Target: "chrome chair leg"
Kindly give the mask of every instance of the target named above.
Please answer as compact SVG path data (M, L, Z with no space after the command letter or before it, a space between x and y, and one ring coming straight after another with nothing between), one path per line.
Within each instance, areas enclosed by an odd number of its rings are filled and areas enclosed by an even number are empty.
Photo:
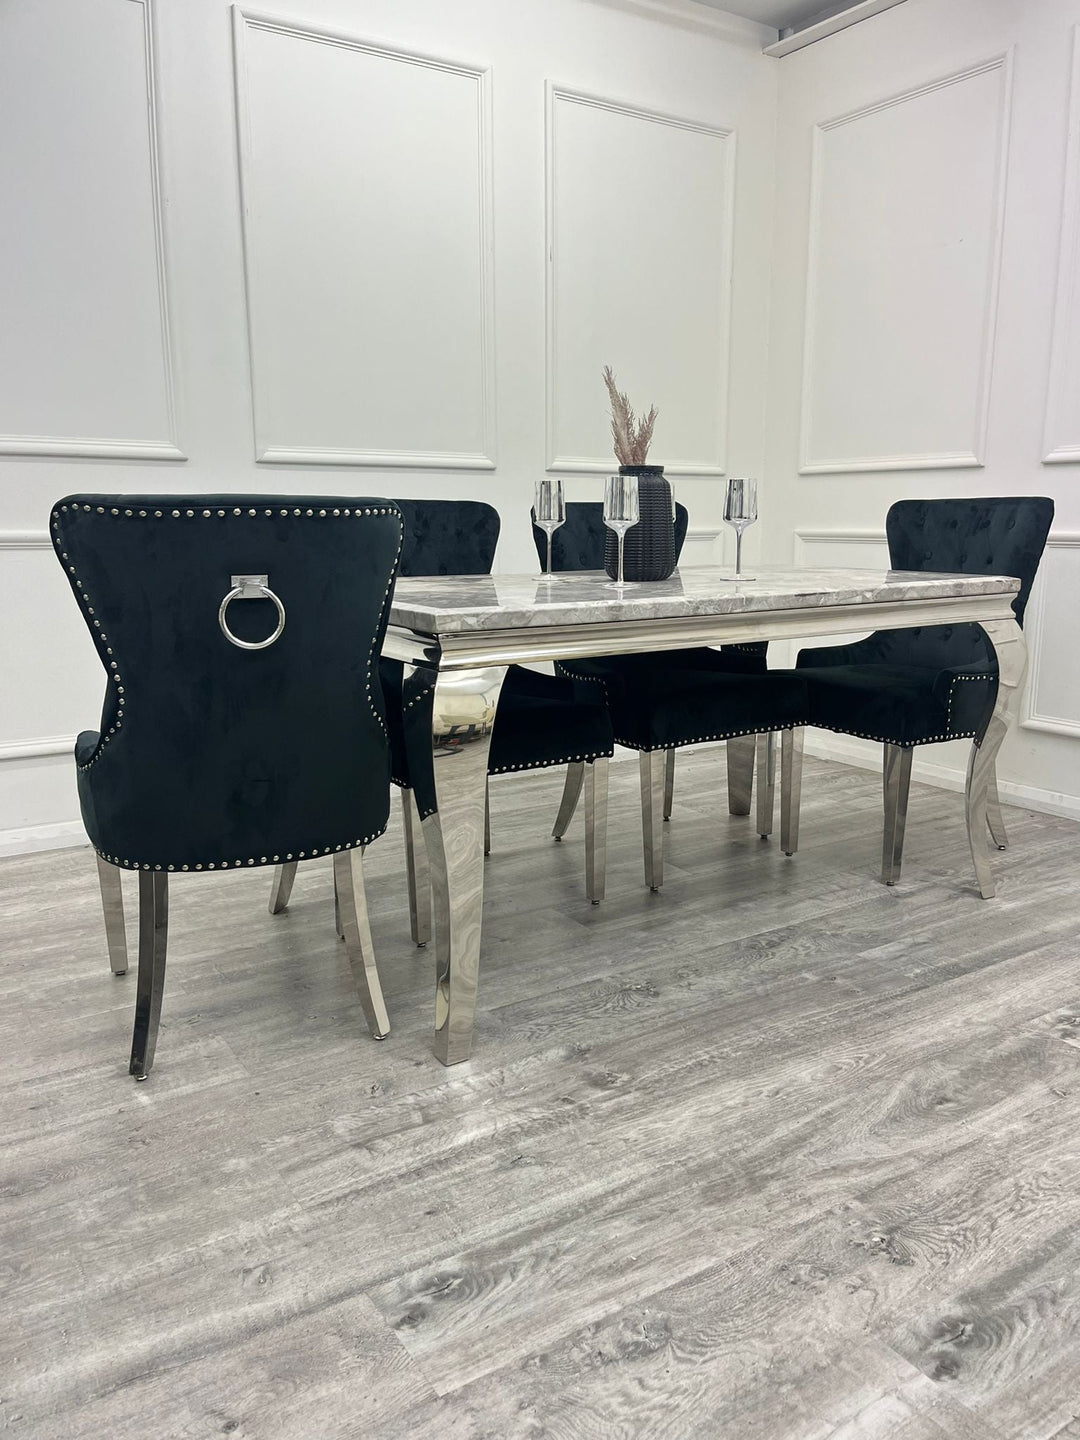
M669 748L665 753L665 778L663 816L664 821L670 821L672 811L675 774L676 752L675 748Z
M168 873L164 871L139 871L139 947L136 1007L129 1071L139 1082L147 1079L154 1061L165 975L168 931Z
M585 779L585 813L586 893L592 904L598 905L604 897L606 884L607 816L608 802L608 757L599 757L587 765Z
M373 1038L382 1039L389 1035L390 1026L378 974L369 923L362 863L364 846L337 852L334 856L334 876L340 903L344 942L367 1023Z
M645 882L652 891L658 891L663 883L663 801L665 752L661 750L639 752L639 764L642 816Z
M484 855L488 856L491 852L490 809L490 785L488 777L485 781L484 837Z
M284 911L288 905L296 875L298 862L290 861L275 867L274 877L269 904L269 913L278 914Z
M782 731L781 748L781 850L789 857L798 850L804 739L804 727Z
M341 910L339 890L336 873L335 872L333 881L335 924L335 929L339 940L344 940L344 934Z
M563 795L552 833L555 840L561 840L567 830L575 812L581 793L585 777L586 766L584 762L576 762L568 765L565 779Z
M402 789L401 794L411 935L418 948L427 945L431 938L431 884L427 852L414 791L410 789Z
M123 895L120 869L97 856L97 868L109 959L112 972L116 977L126 974L128 964Z
M767 839L772 833L775 811L775 782L776 756L775 733L769 730L754 737L756 744L757 778L757 828L761 839Z
M992 839L999 850L1003 851L1008 848L1008 839L1001 812L996 773L996 765L989 772L986 807L987 823Z
M896 885L900 875L913 754L913 749L887 743L884 747L883 776L884 806L884 824L882 858L882 881L889 886Z
M746 815L750 814L756 747L755 735L732 738L726 741L728 798L729 812L733 815Z

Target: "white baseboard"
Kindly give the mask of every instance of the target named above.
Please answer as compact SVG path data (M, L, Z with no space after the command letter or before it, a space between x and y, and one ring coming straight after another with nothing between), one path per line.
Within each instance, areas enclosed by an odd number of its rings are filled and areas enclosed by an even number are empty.
M0 831L0 857L4 857L79 846L89 846L85 830L81 821L65 821L51 824L4 830Z

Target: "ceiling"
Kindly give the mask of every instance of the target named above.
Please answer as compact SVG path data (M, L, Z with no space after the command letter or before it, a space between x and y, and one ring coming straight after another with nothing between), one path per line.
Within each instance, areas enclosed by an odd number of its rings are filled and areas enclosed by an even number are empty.
M851 6L855 0L792 0L698 0L698 2L780 30L787 27L801 28L812 20L820 19Z

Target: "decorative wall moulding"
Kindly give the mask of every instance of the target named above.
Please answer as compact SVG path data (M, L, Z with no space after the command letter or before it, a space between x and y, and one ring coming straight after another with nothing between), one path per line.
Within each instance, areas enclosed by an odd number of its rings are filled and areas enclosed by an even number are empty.
M150 438L139 436L0 433L0 456L50 457L68 459L105 459L143 461L182 461L187 458L178 441L177 405L174 380L175 362L169 315L167 262L159 156L159 138L153 8L154 0L116 0L126 6L139 5L142 15L142 57L145 91L146 161L153 234L156 314L154 318L159 336L162 389L157 400L164 407L166 433Z
M260 464L369 466L383 468L491 470L496 462L491 92L489 67L432 56L233 5L234 69L255 455ZM319 151L322 168L318 192L300 195L306 183L305 147ZM386 179L404 168L415 175L408 197ZM293 41L286 66L273 48L273 40Z
M9 742L0 743L0 763L61 756L65 756L74 761L76 735L67 736L31 738Z
M813 137L800 421L799 473L805 475L980 467L984 464L1004 224L1013 63L1011 50L980 63L816 124ZM890 271L887 236L875 235L874 225L891 225L888 204L899 205L900 191L860 217L858 202L844 192L843 164L850 167L847 189L863 190L862 169L886 170L913 187L928 182L928 166L935 155L940 163L941 224L952 233L962 225L983 256L964 257L964 265L981 264L986 274L981 294L973 297L953 282L952 266L960 264L957 244L938 246L936 284L944 303L955 303L952 374L978 374L972 394L924 383L927 394L903 394L912 376L920 377L921 327L916 311L904 302L903 278ZM953 155L927 144L926 130L940 131L933 111L902 110L923 101L939 108L947 91L954 97L958 133L975 135L984 146L985 185L969 155ZM851 276L863 272L881 303L880 356L873 355L874 334L866 331L866 289L851 288ZM928 445L908 448L894 426L898 413L929 426ZM831 189L843 212L835 224L823 224ZM877 393L868 378L886 371L892 357L898 381L879 380ZM900 135L889 135L880 128L890 114L906 124ZM862 401L845 411L839 396L850 406L860 384L868 386ZM833 136L847 148L832 151L833 175L826 178ZM988 95L978 81L996 74L997 85ZM903 356L899 352L905 315L910 329ZM883 443L878 451L871 432L876 418ZM844 453L844 424L855 441ZM973 207L969 218L958 211L965 199ZM925 282L913 293L930 296ZM948 433L958 443L939 445ZM857 134L863 122L875 128Z
M645 392L643 403L657 402L661 413L653 452L668 476L706 478L726 475L727 422L736 157L734 127L642 107L634 103L571 88L548 80L545 124L547 277L546 312L546 469L552 473L606 474L615 466L614 456L587 452L593 440L581 407L601 418L608 413L599 374L604 363L611 363L620 379ZM682 185L687 212L680 216L651 194L648 213L626 223L599 190L600 176L607 185L625 155L641 155L614 127L619 120L656 128L652 143L661 146L673 136L685 137L680 164L656 167L657 184ZM679 394L706 388L693 413L709 415L711 434L694 438L708 453L679 452L674 408L640 379L630 382L626 352L636 350L644 357L637 369L648 373L648 347L663 344L656 331L677 322L687 326L696 331L674 362L687 368L676 387ZM604 234L618 235L618 254L627 255L636 237L679 227L701 237L698 255L690 260L700 268L678 275L647 247L634 279L638 331L615 339L627 312L624 287L619 278L617 257L603 251ZM593 146L606 145L609 163L593 165L575 198L567 190L582 178L572 168L587 164L579 145L560 155L559 120L577 115L596 118ZM647 306L651 286L646 267L649 257L659 269L652 288L696 287L696 301L650 316ZM566 334L567 315L585 330L611 337L612 353L598 353ZM579 398L595 382L595 407ZM579 408L567 435L567 414L572 403ZM563 295L573 299L564 313ZM715 306L701 299L715 294Z
M1080 593L1080 531L1051 533L1047 542L1047 550L1027 611L1025 627L1029 646L1030 666L1024 693L1021 727L1080 740L1080 703L1074 715L1054 715L1041 711L1039 692L1044 657L1051 572L1046 562L1048 554L1056 550L1066 551L1076 564L1075 587ZM1077 676L1077 669L1071 658L1075 653L1070 630L1056 649L1051 663L1067 669L1066 673ZM1072 618L1076 607L1067 595L1058 608L1059 612ZM1080 685L1077 698L1080 702Z
M1080 26L1073 27L1065 170L1058 255L1058 267L1051 356L1044 418L1043 461L1049 464L1080 462Z
M47 530L18 530L0 530L0 551L9 550L23 551L45 549L52 550L52 544Z

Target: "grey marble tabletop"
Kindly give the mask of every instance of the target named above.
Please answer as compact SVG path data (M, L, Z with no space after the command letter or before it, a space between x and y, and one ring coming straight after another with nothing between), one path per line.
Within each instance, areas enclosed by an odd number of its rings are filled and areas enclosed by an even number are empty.
M786 610L1015 593L1020 581L1011 577L856 569L794 569L755 567L753 579L734 580L730 568L692 566L665 581L616 585L602 572L580 571L541 575L401 577L397 581L389 623L425 634L436 634Z

